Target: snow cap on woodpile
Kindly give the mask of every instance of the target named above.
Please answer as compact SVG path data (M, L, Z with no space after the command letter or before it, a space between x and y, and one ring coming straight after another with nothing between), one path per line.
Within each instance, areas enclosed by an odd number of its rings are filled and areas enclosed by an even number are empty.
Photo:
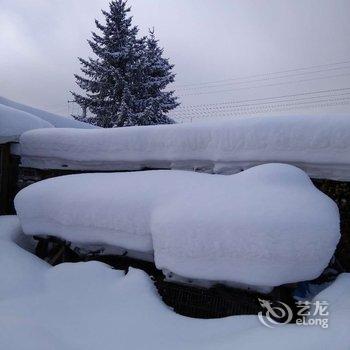
M24 232L29 235L53 235L78 244L95 244L103 246L113 246L145 253L154 253L155 261L158 268L171 271L186 278L226 282L268 287L316 278L326 267L333 254L340 236L338 208L332 200L314 187L307 175L301 170L293 166L281 164L269 164L255 167L235 175L228 176L179 171L154 171L127 173L83 174L58 177L36 183L22 190L15 199L15 204Z

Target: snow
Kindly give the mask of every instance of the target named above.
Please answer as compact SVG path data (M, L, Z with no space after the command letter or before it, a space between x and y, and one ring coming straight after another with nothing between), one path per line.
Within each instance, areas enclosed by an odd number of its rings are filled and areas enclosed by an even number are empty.
M45 111L32 107L16 102L0 96L0 105L6 106L25 112L29 113L43 120L48 122L54 126L58 128L88 128L86 129L97 128L89 124L80 122L74 119L58 115Z
M37 276L47 269L48 264L33 256L17 245L19 244L23 247L29 248L28 238L24 236L16 216L0 216L0 301L6 299L27 295L33 292L39 292L43 282ZM0 349L6 349L1 346L0 340Z
M41 128L52 128L53 126L49 123L31 114L14 109L0 104L0 143L15 142L19 140L19 136L24 132L29 130Z
M330 305L330 326L326 329L309 326L283 325L271 330L260 324L256 316L238 316L208 320L187 318L176 314L162 303L149 277L139 270L132 269L125 275L99 262L79 263L73 264L67 263L51 267L17 245L13 240L20 241L25 240L16 217L1 216L0 221L0 280L9 283L6 291L0 290L0 348L8 350L52 350L133 349L146 349L227 350L231 349L254 350L278 350L282 348L286 350L312 350L327 349L348 350L350 341L350 300L349 296L350 274L341 274L333 285L322 292L315 300L327 300ZM37 290L33 289L33 284L26 279L28 274L37 283ZM11 267L10 271L6 270L7 265ZM4 261L11 263L4 266Z
M339 213L336 205L331 199L315 188L306 174L296 167L280 164L267 164L255 167L235 175L228 176L179 171L156 171L125 173L106 173L71 175L54 178L36 183L22 190L15 198L15 206L25 233L29 235L54 235L75 243L108 245L153 254L157 267L187 278L227 282L266 287L316 278L328 264L339 239Z
M247 168L264 163L279 162L295 165L307 172L311 177L350 181L350 117L342 115L318 116L302 116L274 116L244 117L218 122L120 128L92 130L38 130L25 133L21 138L22 165L39 168L66 168L80 170L133 170L145 168L162 169L197 169L209 172L228 174L235 173Z

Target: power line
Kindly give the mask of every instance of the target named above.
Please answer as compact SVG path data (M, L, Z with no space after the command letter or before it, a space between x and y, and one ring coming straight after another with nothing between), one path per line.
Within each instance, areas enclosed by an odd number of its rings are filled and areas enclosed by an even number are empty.
M290 107L288 106L284 108L280 107L261 110L251 110L247 111L239 112L223 115L224 114L213 116L214 115L200 116L191 116L184 118L180 118L178 117L174 119L181 123L191 121L194 119L212 118L231 117L249 116L251 115L265 113L269 113L282 112L293 111L301 109L308 109L312 108L317 109L341 105L349 105L350 101L343 101L339 102L331 102L319 104L313 104L305 106L294 106Z
M350 90L350 87L346 87L344 88L339 88L323 90L312 91L301 93L285 95L274 96L270 97L254 99L250 99L235 101L228 101L210 104L204 104L190 105L180 106L175 109L175 111L182 109L202 107L220 106L221 105L234 104L250 102L254 102L258 101L269 100L284 98L293 97L303 96L316 94L337 92L346 91Z
M313 101L285 103L271 103L273 104L258 107L253 105L244 107L233 107L229 110L223 111L215 111L220 113L220 116L230 116L233 114L235 115L254 114L262 112L273 111L279 108L288 108L292 107L291 109L302 106L306 107L314 106L320 106L326 103L337 103L334 105L349 104L350 102L350 95L349 97L321 99L317 101ZM206 110L208 111L195 111L187 112L185 116L174 116L174 118L182 119L186 119L196 117L196 118L209 117L215 116L212 111Z
M228 105L220 107L209 107L190 109L184 112L187 113L206 113L218 111L219 112L232 109L237 109L247 107L266 105L273 103L282 103L302 101L306 100L310 100L318 98L328 98L349 95L350 93L349 91L348 93L338 94L319 96L308 97L297 99L291 99L281 100L274 102L272 101L255 103L251 104L245 104L235 105L237 104ZM313 103L313 101L305 101L308 103ZM175 113L172 115L176 115L176 111Z
M183 87L200 85L218 83L222 82L239 80L258 77L266 76L270 75L286 73L316 68L327 67L337 65L346 64L350 63L350 60L346 60L348 61L344 61L331 63L319 65L315 65L304 67L297 68L272 72L264 73L233 78L210 81L198 83L191 83L179 85L176 87L180 88Z
M253 89L265 87L275 86L282 85L286 85L295 83L299 83L311 81L326 79L339 77L350 76L350 71L349 73L345 73L341 74L328 76L324 77L317 77L292 81L274 83L255 86L237 88L237 89L220 90L212 91L202 92L187 94L179 94L178 96L182 97L189 96L194 96L210 94L215 94L219 93L232 92L242 90Z
M238 85L256 82L268 81L271 80L280 79L298 76L303 76L307 74L311 74L320 73L331 71L346 69L350 69L350 65L345 67L338 67L321 70L308 72L298 73L286 75L271 77L264 78L260 79L251 80L234 82L217 84L218 85L206 85L195 87L184 88L176 89L176 91L189 91L207 89L219 88L225 86Z
M204 117L205 118L213 117L217 118L224 117L233 117L248 116L256 114L282 112L293 111L301 109L308 109L312 108L317 109L341 105L349 105L350 101L342 101L340 102L333 102L318 104L313 104L305 106L296 106L284 108L280 107L276 108L272 108L261 110L253 110L230 114L213 116L214 115L208 115ZM191 121L191 123L193 119L203 119L202 116L193 116L186 118L177 118L175 119L181 122L181 123Z

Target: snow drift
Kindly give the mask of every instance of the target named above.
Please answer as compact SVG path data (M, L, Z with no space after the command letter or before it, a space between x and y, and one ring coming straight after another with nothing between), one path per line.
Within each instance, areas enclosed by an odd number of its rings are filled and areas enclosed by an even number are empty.
M16 102L0 96L0 104L13 108L17 109L17 110L29 113L41 119L50 123L55 127L62 128L98 128L86 123L80 122L70 117L66 117L58 115L45 111L32 107Z
M339 238L339 216L336 204L321 192L317 190L304 172L292 166L279 164L267 164L230 176L213 175L178 171L157 171L126 173L69 175L38 182L22 190L15 199L15 206L25 233L31 235L54 235L75 243L109 245L142 252L153 252L157 268L169 270L181 276L212 281L232 282L260 286L272 286L316 278L327 265L334 251Z
M296 165L308 173L311 177L341 180L350 180L350 116L302 116L244 117L227 121L186 124L90 130L41 130L26 132L21 138L22 162L24 166L43 168L62 168L93 170L133 170L145 168L182 169L199 169L209 172L231 174L262 163L281 162Z
M274 350L312 350L327 349L348 350L350 341L350 300L349 296L350 274L343 274L328 288L315 297L316 301L327 300L330 306L329 329L312 326L282 325L272 330L262 325L255 315L238 316L207 320L184 317L176 314L162 303L149 277L139 270L130 269L127 275L99 262L77 263L67 263L52 267L18 246L13 240L24 240L17 218L2 216L0 220L0 281L5 282L0 284L0 341L1 349L12 350L32 350L63 349L68 350L117 349L147 349L230 350L234 349L247 350L265 349Z
M14 109L0 104L0 143L15 142L19 140L20 135L24 132L32 129L47 128L52 128L53 125L29 113Z

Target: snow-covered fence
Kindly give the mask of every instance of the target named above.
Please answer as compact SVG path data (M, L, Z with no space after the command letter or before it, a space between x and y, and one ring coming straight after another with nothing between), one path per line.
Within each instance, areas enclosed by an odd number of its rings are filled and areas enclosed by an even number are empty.
M350 117L337 116L303 116L253 117L239 118L226 121L188 124L89 130L75 129L59 129L35 130L24 133L20 138L22 162L23 166L41 169L64 169L90 171L112 171L154 169L176 169L197 170L222 174L233 174L257 165L267 163L286 163L297 166L306 172L310 177L346 181L350 181Z

